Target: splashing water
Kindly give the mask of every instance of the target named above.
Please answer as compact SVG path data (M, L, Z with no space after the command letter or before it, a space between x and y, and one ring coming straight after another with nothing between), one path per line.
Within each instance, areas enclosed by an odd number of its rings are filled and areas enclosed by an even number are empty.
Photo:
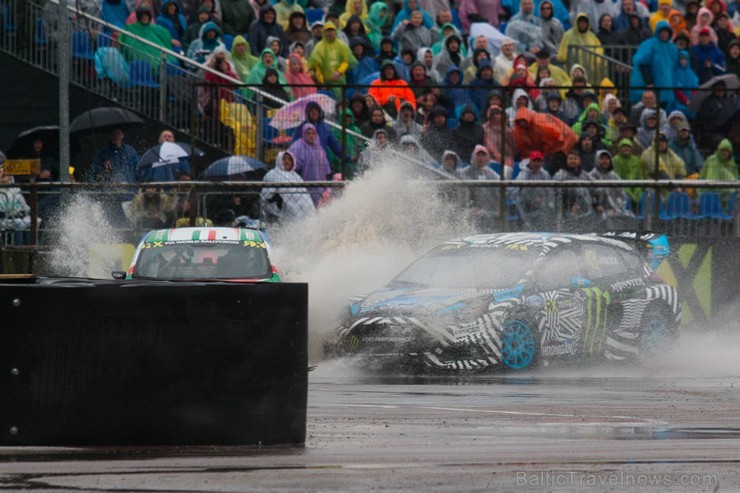
M53 275L105 279L110 279L112 270L118 270L120 251L109 246L119 243L120 239L111 225L105 207L91 198L76 194L63 208L60 215L60 222L52 241L55 246L51 253L51 267Z
M474 231L464 213L436 193L437 188L427 180L414 178L407 170L408 164L391 159L385 165L374 170L348 186L341 195L312 217L271 232L275 261L282 270L286 281L309 282L309 355L312 360L321 359L323 341L333 333L340 313L352 296L364 294L380 287L388 282L416 257L442 241L469 234Z

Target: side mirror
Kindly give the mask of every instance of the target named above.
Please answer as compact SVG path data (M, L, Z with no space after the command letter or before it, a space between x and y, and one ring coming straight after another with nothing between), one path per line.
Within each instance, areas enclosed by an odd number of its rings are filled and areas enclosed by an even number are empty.
M571 287L581 288L584 287L588 287L592 284L590 280L580 276L576 276L576 277L571 278Z
M113 271L111 274L113 278L113 279L120 280L125 280L126 278L126 272L124 271Z

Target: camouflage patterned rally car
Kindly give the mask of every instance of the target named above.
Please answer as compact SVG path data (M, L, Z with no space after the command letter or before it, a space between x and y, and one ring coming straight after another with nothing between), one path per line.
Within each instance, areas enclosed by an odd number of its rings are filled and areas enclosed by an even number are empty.
M653 233L613 233L606 235L507 233L473 236L444 243L416 260L386 286L364 297L353 300L334 339L325 344L327 355L347 357L369 369L421 372L448 371L478 371L495 369L522 370L543 361L574 360L630 360L640 355L657 353L678 337L680 307L676 290L662 281L650 268L649 262L656 266L669 250L665 236Z

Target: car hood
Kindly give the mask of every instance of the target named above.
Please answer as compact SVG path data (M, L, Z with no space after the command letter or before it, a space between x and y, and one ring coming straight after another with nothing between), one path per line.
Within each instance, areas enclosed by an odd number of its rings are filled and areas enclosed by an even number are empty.
M349 306L352 315L360 315L374 313L386 315L415 313L439 316L469 307L520 296L524 286L516 286L511 289L502 290L461 288L457 289L443 288L406 287L388 286L372 293Z

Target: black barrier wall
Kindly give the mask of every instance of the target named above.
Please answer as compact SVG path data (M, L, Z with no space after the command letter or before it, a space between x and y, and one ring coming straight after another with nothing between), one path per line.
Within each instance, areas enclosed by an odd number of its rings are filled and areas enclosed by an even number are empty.
M58 280L26 285L0 285L0 303L2 376L0 380L0 445L214 445L299 444L305 441L307 389L307 284L241 284L92 282Z

